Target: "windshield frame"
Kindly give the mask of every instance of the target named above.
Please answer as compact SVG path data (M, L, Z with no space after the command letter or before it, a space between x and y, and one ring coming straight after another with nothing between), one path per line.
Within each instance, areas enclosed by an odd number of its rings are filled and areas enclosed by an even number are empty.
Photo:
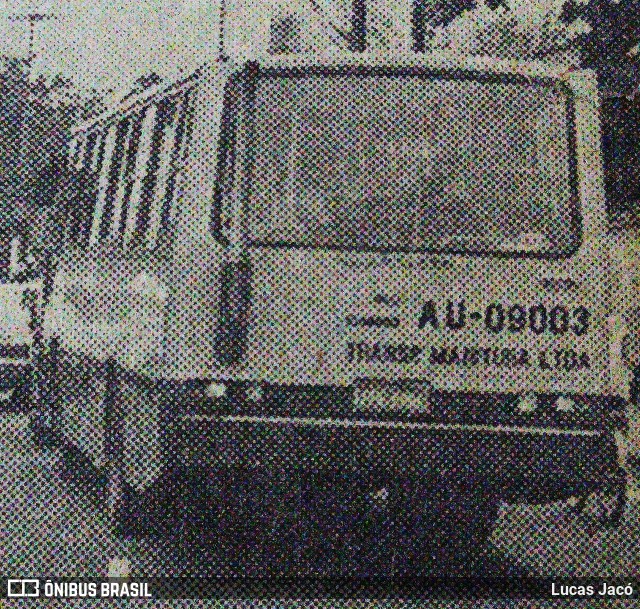
M220 138L220 145L211 223L212 230L220 241L225 242L221 218L225 199L231 196L231 192L224 192L223 183L241 189L243 224L247 244L253 247L276 249L300 249L349 253L462 255L470 257L527 258L556 260L569 258L579 250L583 241L583 222L579 192L577 162L576 107L574 93L567 83L557 78L545 76L531 76L513 73L454 68L448 69L418 66L400 67L351 65L329 66L293 66L261 67L253 63L230 77L226 84ZM264 241L251 239L247 236L246 225L247 206L250 199L254 165L250 146L244 146L240 184L236 184L236 148L238 144L238 126L241 121L246 124L244 137L252 141L255 124L255 100L259 78L304 78L317 77L414 77L432 80L464 80L482 83L511 84L525 84L554 89L565 99L569 181L568 215L570 222L571 247L561 251L480 249L447 245L440 247L386 247L331 245L318 245L285 241Z

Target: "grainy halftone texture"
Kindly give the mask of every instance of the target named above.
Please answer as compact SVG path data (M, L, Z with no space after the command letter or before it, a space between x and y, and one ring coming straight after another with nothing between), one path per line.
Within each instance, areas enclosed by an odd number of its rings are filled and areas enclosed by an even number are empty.
M609 364L606 337L608 262L587 229L600 221L593 210L579 210L580 175L589 194L597 193L589 176L599 171L589 116L576 137L576 110L571 92L549 79L443 70L298 67L241 71L224 82L212 68L146 99L130 100L104 119L73 131L63 155L52 155L46 170L31 162L36 134L11 114L6 139L15 149L5 171L34 187L10 200L31 219L24 233L41 261L47 304L43 333L32 346L34 370L19 376L16 394L1 417L1 568L9 576L106 576L110 559L127 559L135 576L395 576L399 574L639 576L637 485L629 479L629 500L618 530L599 527L600 505L576 515L563 500L616 486L614 437L578 433L595 429L606 414L601 400L559 407L548 393L602 395ZM17 293L1 328L8 344L18 335L31 342ZM422 602L421 607L539 607L543 602ZM400 602L332 600L295 606L396 607ZM560 429L571 434L521 434L521 427ZM175 602L175 606L233 606L219 601ZM550 268L573 287L544 283ZM43 177L59 185L33 198ZM246 606L287 607L295 603L255 601ZM521 403L516 393L542 393ZM25 220L15 214L6 234Z

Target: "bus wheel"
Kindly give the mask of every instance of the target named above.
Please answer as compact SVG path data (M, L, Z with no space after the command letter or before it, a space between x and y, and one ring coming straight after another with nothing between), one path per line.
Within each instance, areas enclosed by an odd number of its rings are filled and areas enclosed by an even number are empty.
M127 495L119 468L111 464L108 467L104 487L103 512L106 526L109 532L120 537L127 535L127 529L125 519L127 499Z
M30 396L31 390L31 382L33 371L30 365L20 376L15 385L11 391L11 395L9 399L9 403L11 411L16 412L30 412L32 408Z
M627 473L625 469L620 467L612 475L608 487L603 490L581 495L570 508L572 513L578 514L587 520L592 520L607 528L615 528L621 525L627 502Z
M126 499L125 485L117 468L109 465L104 487L103 514L107 533L119 548L119 557L109 559L107 570L107 577L126 577L130 576L132 547L134 537L126 526L125 517L124 519Z
M53 448L59 444L55 421L56 395L56 376L58 356L58 344L54 338L34 359L33 365L27 373L18 391L17 399L21 400L23 407L30 411L29 420L29 426L33 434L33 438L38 448Z
M105 453L107 460L106 474L104 480L104 513L107 526L112 533L121 536L130 532L127 529L131 523L126 520L132 500L132 491L124 478L122 468L123 442L123 415L120 400L120 381L117 365L114 359L110 358L105 362L105 394L103 403L105 412Z
M478 574L480 560L484 554L498 516L499 502L482 480L439 480L431 484L417 484L405 483L400 495L401 501L397 510L398 548L395 555L395 572L400 575L463 575Z

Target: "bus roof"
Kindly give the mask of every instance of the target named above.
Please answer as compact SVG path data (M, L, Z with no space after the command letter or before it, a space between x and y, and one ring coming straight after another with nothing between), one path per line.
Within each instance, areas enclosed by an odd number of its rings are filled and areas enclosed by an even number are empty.
M338 51L319 53L275 55L267 54L250 61L264 68L287 69L361 67L400 69L409 68L440 70L457 70L487 72L506 75L513 74L531 77L561 78L568 73L579 71L569 64L534 61L517 61L485 56L469 56L443 51L428 53L404 52L400 53L384 52L372 52L358 53ZM208 67L204 65L187 78L170 84L162 83L149 88L140 93L125 97L101 114L72 128L72 137L78 134L110 121L114 116L122 115L148 104L154 99L178 92L193 85ZM249 61L246 57L238 58L231 57L225 63L230 72L242 69Z
M560 77L571 71L577 71L568 63L554 63L546 61L518 61L510 59L503 59L487 56L473 56L445 51L436 51L429 53L399 52L377 52L355 53L341 51L309 54L267 55L256 60L258 66L269 67L336 67L340 66L406 68L412 67L439 70L463 70L532 76Z
M156 85L150 87L141 92L127 95L115 103L109 108L103 112L91 118L80 123L71 129L71 136L74 137L80 133L90 130L102 124L107 123L115 116L120 116L135 110L148 104L157 98L161 98L173 94L177 94L181 91L190 87L197 81L201 73L201 67L188 77L169 83L162 82Z

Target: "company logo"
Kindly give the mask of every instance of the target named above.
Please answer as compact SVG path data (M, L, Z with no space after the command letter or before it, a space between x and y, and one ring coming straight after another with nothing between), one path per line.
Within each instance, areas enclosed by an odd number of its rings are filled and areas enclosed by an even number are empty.
M39 588L39 579L9 579L7 582L7 595L9 598L30 597L40 597Z

